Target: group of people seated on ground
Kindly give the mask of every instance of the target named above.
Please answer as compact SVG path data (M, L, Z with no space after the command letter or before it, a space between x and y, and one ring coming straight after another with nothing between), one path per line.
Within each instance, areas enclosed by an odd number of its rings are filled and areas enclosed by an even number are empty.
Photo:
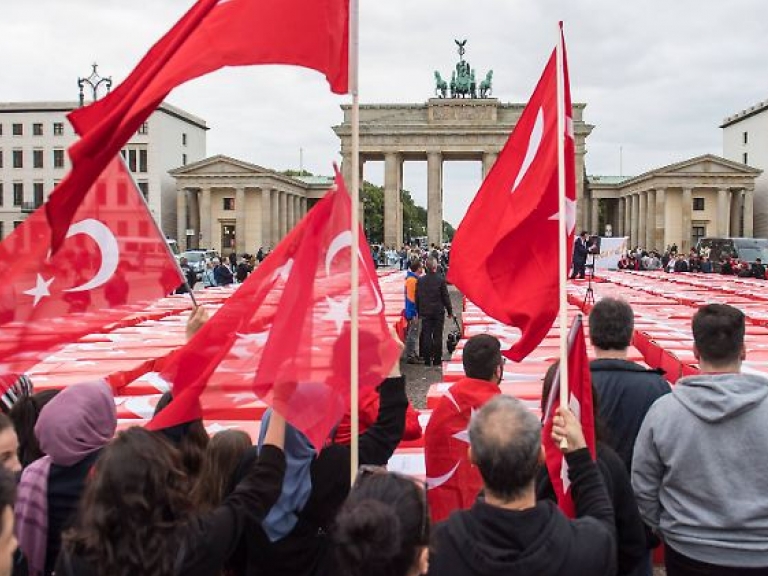
M737 308L718 304L702 307L693 319L694 350L702 374L680 380L671 391L661 372L640 366L626 359L633 332L633 310L621 300L603 299L592 308L588 324L596 358L591 364L597 434L597 460L592 461L578 417L562 406L553 417L551 437L565 462L576 517L567 518L553 501L552 483L543 465L542 424L529 405L499 391L505 368L498 339L486 334L468 339L462 356L467 377L453 385L431 416L425 439L428 484L384 469L404 433L408 402L398 364L378 388L378 416L359 437L360 471L349 489L350 439L331 436L323 447L315 447L275 411L266 412L257 444L233 429L208 437L200 419L155 433L136 426L118 433L113 393L104 382L78 384L42 398L25 380L8 389L0 404L11 415L0 419L0 574L141 575L419 576L574 575L650 574L650 550L662 541L668 576L768 574L768 501L764 489L768 458L768 379L739 372L744 355L745 317ZM430 455L446 437L433 438L436 427L459 411L463 420L453 439L465 446L454 471L462 478L446 493L451 474L431 469ZM543 378L542 411L553 388L554 365ZM13 475L22 470L18 489Z

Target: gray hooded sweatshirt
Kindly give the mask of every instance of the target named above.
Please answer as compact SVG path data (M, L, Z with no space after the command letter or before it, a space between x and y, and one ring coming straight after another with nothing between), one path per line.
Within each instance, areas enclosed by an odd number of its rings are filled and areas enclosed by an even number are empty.
M660 533L665 542L678 552L698 561L733 567L768 567L768 399L768 378L745 374L704 374L679 380L671 394L662 397L652 405L642 425L635 446L632 464L632 483L641 515L646 523Z

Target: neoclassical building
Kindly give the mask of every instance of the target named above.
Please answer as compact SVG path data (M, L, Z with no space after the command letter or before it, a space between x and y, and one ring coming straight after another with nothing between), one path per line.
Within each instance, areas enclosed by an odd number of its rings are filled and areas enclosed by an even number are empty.
M703 237L753 237L755 180L763 171L718 156L707 154L662 167L634 177L588 176L589 218L585 229L604 236L609 230L613 236L629 236L629 246L661 250L673 244L685 252Z
M291 177L263 167L222 155L217 155L170 171L176 180L177 194L177 236L180 249L211 248L223 254L233 251L240 253L255 253L259 247L274 247L306 213L332 186L332 180L324 177Z

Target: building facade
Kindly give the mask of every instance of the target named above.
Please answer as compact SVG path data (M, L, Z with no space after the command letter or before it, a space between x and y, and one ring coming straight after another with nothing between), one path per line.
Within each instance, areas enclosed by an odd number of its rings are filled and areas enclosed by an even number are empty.
M741 163L762 170L762 174L755 180L754 209L754 236L764 238L768 236L768 99L726 118L721 125L723 132L723 156L731 161Z
M659 168L634 177L588 176L590 212L587 230L602 235L629 236L628 246L662 251L675 244L680 250L687 251L703 237L753 237L755 183L761 171L746 165L708 154Z
M217 250L221 255L233 252L254 254L260 246L266 249L275 247L309 210L333 185L333 179L322 177L293 177L253 164L222 155L217 155L171 171L171 176L176 180L177 200L177 238L181 250L201 248Z
M77 140L77 136L65 116L79 105L74 102L24 102L20 103L0 103L0 237L4 238L29 214L44 203L49 194L71 169L67 148ZM176 231L176 182L168 173L171 169L205 158L207 128L206 121L164 102L148 119L126 145L122 153L137 185L147 200L151 212L165 234L172 238Z

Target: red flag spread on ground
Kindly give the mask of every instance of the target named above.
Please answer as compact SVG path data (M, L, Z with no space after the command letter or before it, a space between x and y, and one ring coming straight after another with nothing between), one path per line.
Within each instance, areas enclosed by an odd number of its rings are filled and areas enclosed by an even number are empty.
M577 315L568 337L568 365L569 407L581 424L585 438L593 459L596 457L595 446L594 414L591 379L583 327L582 316ZM575 517L575 508L571 495L567 464L563 455L552 439L552 419L560 404L559 373L552 386L544 416L543 439L546 455L546 463L552 485L561 510L571 518Z
M179 269L121 158L115 157L86 195L65 235L61 251L50 257L50 230L44 209L36 210L0 244L0 268L3 277L0 292L0 372L22 373L55 350L88 334L99 331L144 308L151 302L169 293L184 281Z
M283 414L290 423L305 433L316 448L322 448L330 432L348 409L350 401L350 351L351 257L360 258L360 317L359 342L360 398L364 396L384 379L400 354L390 336L377 277L362 230L357 232L360 236L360 253L352 256L351 200L337 171L335 188L322 199L248 278L186 346L173 355L160 373L172 386L174 400L149 425L154 429L176 425L199 416L200 406L235 406L253 401L254 394ZM216 417L206 409L207 418Z
M431 416L425 432L425 457L428 491L429 508L433 522L445 520L454 511L471 507L482 487L482 480L479 471L471 465L468 458L469 438L468 429L472 413L478 410L489 400L500 392L499 387L490 382L468 378L464 378L452 386L446 393Z
M70 114L69 119L82 138L68 149L74 169L50 196L49 217L54 233L54 252L58 249L72 215L85 192L111 158L118 152L174 87L223 67L262 64L283 64L303 66L324 73L334 93L344 94L348 91L349 0L199 0L189 11L147 54L124 82L108 96Z
M557 138L557 75L556 56L553 52L534 92L507 143L483 183L453 239L448 280L458 287L467 298L496 320L522 329L522 338L503 354L514 361L521 361L541 342L553 324L559 307L558 286L558 229L559 223ZM564 55L565 135L565 162L568 247L572 245L576 214L575 152L568 73Z

